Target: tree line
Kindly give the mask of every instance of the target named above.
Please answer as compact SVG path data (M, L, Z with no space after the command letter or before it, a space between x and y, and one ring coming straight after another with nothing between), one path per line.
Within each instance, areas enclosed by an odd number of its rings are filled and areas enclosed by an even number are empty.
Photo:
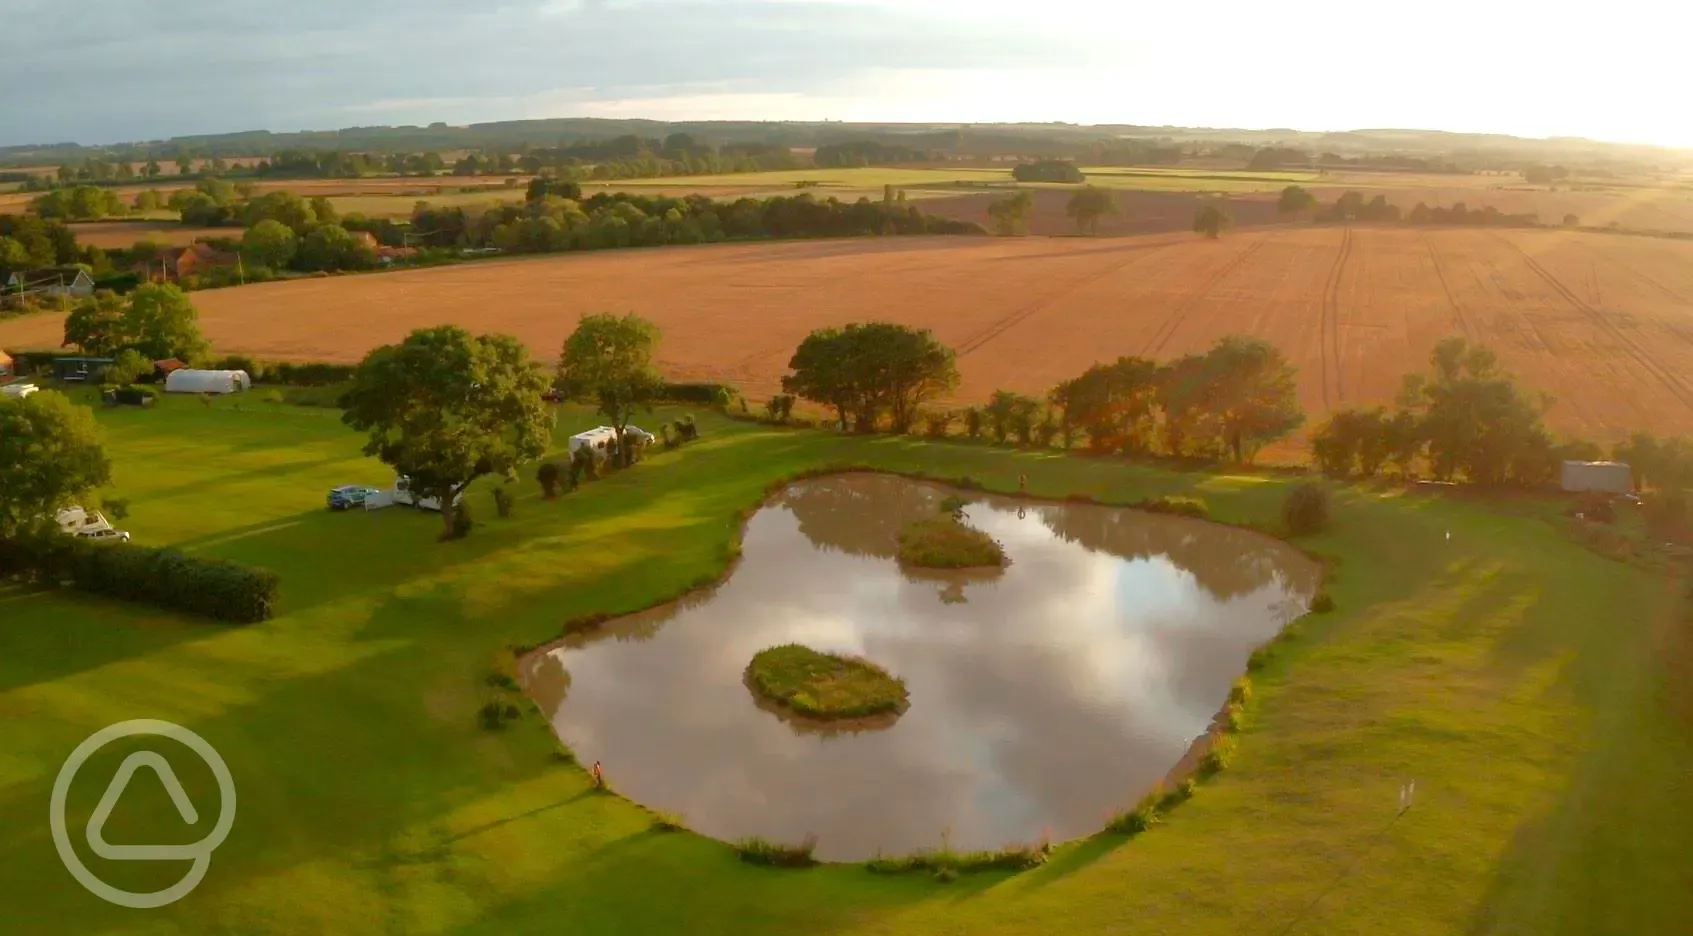
M807 193L761 199L745 198L723 203L698 194L680 198L639 196L625 193L599 193L584 199L569 196L580 193L553 183L521 205L501 205L476 213L462 208L419 205L411 220L413 242L434 247L494 248L519 253L705 243L725 240L873 235L878 234L982 234L980 225L923 214L916 206L893 200L842 202L832 197L820 200Z
M1473 211L1463 202L1447 206L1430 206L1420 201L1408 212L1387 201L1386 197L1379 194L1366 201L1364 194L1354 190L1344 191L1332 204L1321 204L1311 192L1301 186L1294 185L1284 188L1278 199L1277 211L1284 216L1311 212L1313 221L1321 223L1367 222L1493 226L1539 226L1538 213L1505 213L1489 205ZM1575 226L1580 221L1573 214L1563 218L1565 225Z
M1296 370L1277 349L1263 340L1238 335L1224 338L1204 354L1190 354L1165 363L1130 357L1094 366L1039 398L1001 389L985 405L950 412L925 406L958 385L955 353L926 330L890 323L873 322L812 331L789 361L790 374L782 379L783 392L828 408L842 431L908 433L920 424L927 435L946 436L958 425L967 437L1045 447L1060 438L1067 449L1081 436L1092 452L1250 461L1263 446L1287 436L1305 422L1297 401Z

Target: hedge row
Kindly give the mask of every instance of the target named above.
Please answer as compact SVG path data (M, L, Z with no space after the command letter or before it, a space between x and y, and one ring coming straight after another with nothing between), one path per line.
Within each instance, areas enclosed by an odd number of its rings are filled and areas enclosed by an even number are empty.
M315 362L287 362L258 360L244 355L230 355L211 364L209 368L219 370L245 370L254 383L273 384L300 387L326 386L352 380L358 365Z
M728 406L737 395L733 387L724 384L710 383L665 383L659 395L661 400L672 402L690 403L708 406Z
M188 556L177 551L119 543L96 543L61 535L28 540L0 540L0 575L29 577L50 584L68 584L82 591L236 623L255 623L271 618L280 579L275 573L223 560Z

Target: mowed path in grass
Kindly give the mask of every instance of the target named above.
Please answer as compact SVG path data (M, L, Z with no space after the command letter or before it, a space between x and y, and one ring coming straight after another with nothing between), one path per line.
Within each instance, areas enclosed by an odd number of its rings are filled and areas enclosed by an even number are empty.
M846 461L978 479L1006 491L1026 472L1032 492L1123 500L1173 493L1203 496L1222 520L1272 522L1292 478L1174 473L1109 460L771 430L701 415L702 440L549 504L525 477L512 519L494 519L485 487L470 494L481 523L467 542L435 544L438 518L405 511L329 515L321 506L328 485L386 478L331 413L247 402L166 400L157 412L104 412L119 494L133 499L137 539L274 567L286 582L277 619L237 628L71 596L0 589L0 899L7 933L867 933L1407 933L1681 933L1693 910L1691 729L1663 678L1665 662L1688 653L1685 632L1668 628L1669 583L1587 552L1556 535L1530 503L1510 510L1346 489L1332 530L1303 544L1341 559L1331 590L1338 604L1255 678L1257 695L1235 764L1164 824L1133 841L1105 836L1062 847L1047 867L1019 876L881 878L851 866L785 872L742 865L722 843L655 831L643 810L590 790L582 768L556 760L550 732L533 713L499 735L477 727L487 674L502 646L546 639L570 616L643 606L723 567L735 512L755 503L768 482L804 466ZM84 892L60 866L47 830L48 791L66 754L95 729L135 716L165 718L195 729L221 752L239 785L239 817L204 881L187 899L156 911L117 909ZM120 843L194 842L157 784L141 773L106 829ZM71 789L70 828L78 835L127 747L115 745L92 760ZM145 891L176 881L180 863L106 862L83 856L111 883ZM165 750L205 816L217 801L208 772L179 750ZM1394 822L1399 784L1416 779L1416 806ZM557 439L597 418L566 410Z
M1544 232L1396 228L1286 227L1240 232L1213 243L1187 234L1114 239L901 238L720 245L549 256L375 275L304 280L196 293L203 327L219 350L270 357L356 361L373 346L399 340L413 328L446 322L517 335L540 358L551 359L583 313L632 311L658 322L665 334L658 361L672 378L728 381L757 401L775 393L794 348L813 328L884 319L930 328L958 353L962 382L951 403L980 403L998 388L1041 394L1095 362L1132 354L1164 359L1205 348L1227 333L1257 334L1279 345L1300 369L1300 401L1314 423L1336 408L1391 404L1405 372L1426 370L1428 352L1439 339L1458 333L1495 348L1505 368L1557 399L1547 418L1556 429L1608 443L1639 429L1693 434L1693 243L1648 238ZM0 321L0 347L49 347L62 337L58 315Z

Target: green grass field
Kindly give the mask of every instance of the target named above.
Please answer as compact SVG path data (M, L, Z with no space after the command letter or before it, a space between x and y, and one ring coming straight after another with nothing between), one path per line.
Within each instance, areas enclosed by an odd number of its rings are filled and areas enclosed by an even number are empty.
M1045 867L1019 875L876 876L855 865L792 871L744 865L724 843L658 830L640 807L590 791L585 771L556 757L552 734L533 712L499 734L477 724L504 646L545 640L572 616L640 607L723 568L738 512L775 479L818 463L853 462L980 479L990 487L1056 496L1084 492L1115 502L1176 493L1203 497L1220 520L1273 522L1292 476L1171 472L1113 461L894 439L782 431L700 415L701 440L549 503L526 476L513 518L497 520L485 485L470 492L479 525L467 541L437 545L438 518L404 510L330 515L322 501L330 485L390 480L331 411L246 402L167 399L160 411L103 411L118 494L131 499L136 539L275 568L285 584L278 618L241 628L73 596L0 588L0 915L5 933L726 933L981 933L1682 934L1693 915L1693 740L1664 680L1666 661L1689 651L1669 627L1670 583L1587 552L1560 536L1530 504L1507 509L1349 488L1338 496L1334 527L1302 545L1340 560L1330 588L1339 611L1317 618L1262 672L1235 763L1163 824L1133 840L1106 835L1061 847ZM119 909L86 893L59 864L48 830L49 789L63 760L83 738L115 721L145 717L177 721L204 736L226 759L239 791L238 818L197 891L161 910ZM217 798L206 767L165 748L203 818L186 827L148 771L139 773L105 829L117 844L189 843L202 837ZM70 829L91 869L116 886L154 890L180 878L183 862L112 862L90 857L80 833L127 745L96 754L71 788ZM1395 820L1399 784L1416 779L1415 806ZM567 410L557 438L598 419Z

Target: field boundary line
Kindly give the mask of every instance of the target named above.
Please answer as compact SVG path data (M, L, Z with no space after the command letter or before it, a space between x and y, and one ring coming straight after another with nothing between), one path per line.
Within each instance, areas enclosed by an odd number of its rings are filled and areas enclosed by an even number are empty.
M1264 245L1265 240L1257 240L1223 265L1199 287L1178 303L1142 349L1140 357L1151 358L1160 353L1185 320L1186 313L1202 299L1206 297L1221 281L1241 266Z
M1693 394L1659 362L1648 354L1631 338L1607 320L1602 313L1576 295L1536 261L1521 246L1494 232L1495 238L1509 246L1521 256L1528 267L1539 276L1574 309L1580 312L1604 332L1612 337L1639 366L1653 375L1687 407L1693 410Z

